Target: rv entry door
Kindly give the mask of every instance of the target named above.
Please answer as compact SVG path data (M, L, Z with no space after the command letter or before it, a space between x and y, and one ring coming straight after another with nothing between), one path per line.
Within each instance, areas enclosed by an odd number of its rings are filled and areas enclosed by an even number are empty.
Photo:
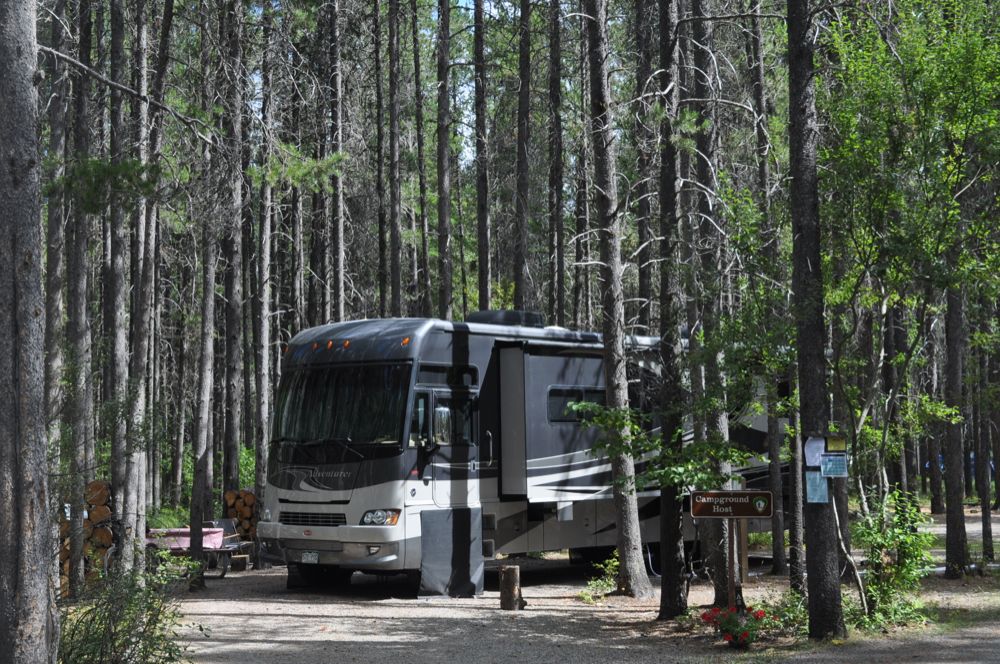
M433 395L433 408L431 412L433 455L431 459L433 484L432 492L434 503L440 507L467 506L478 506L480 502L478 456L478 400L475 394L446 391L435 391Z

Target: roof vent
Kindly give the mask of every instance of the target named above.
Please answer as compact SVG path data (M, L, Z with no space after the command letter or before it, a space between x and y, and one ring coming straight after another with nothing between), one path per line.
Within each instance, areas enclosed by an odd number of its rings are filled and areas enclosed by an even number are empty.
M471 323L477 323L512 326L520 326L538 328L544 328L544 320L541 313L515 310L489 310L472 312L467 315L466 322Z

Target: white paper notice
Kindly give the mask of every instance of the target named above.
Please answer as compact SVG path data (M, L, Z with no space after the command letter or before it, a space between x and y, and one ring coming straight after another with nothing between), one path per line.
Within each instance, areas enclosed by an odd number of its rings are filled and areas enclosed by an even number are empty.
M809 437L806 441L804 446L805 460L805 465L810 466L817 467L821 465L821 456L825 451L825 439L821 437Z

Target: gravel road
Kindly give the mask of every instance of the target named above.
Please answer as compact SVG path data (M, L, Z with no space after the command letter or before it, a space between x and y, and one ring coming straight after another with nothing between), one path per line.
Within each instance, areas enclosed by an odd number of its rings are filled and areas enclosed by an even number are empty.
M286 591L284 568L230 574L224 579L209 579L207 590L180 598L186 624L183 633L192 662L211 664L244 663L303 664L404 662L408 664L434 663L513 662L520 664L568 662L575 664L615 662L641 663L750 661L901 663L906 662L1000 662L1000 578L970 577L963 581L926 580L923 599L960 626L901 630L875 638L853 636L843 644L802 644L788 639L757 644L751 652L737 655L706 630L680 631L676 625L655 622L658 599L642 602L614 596L597 605L586 605L576 597L592 573L585 567L570 566L565 559L539 560L524 558L509 562L521 565L523 592L529 606L522 612L500 611L495 560L486 574L486 593L475 599L416 599L402 577L386 579L356 574L349 590ZM744 590L749 603L781 593L788 581L758 575ZM689 600L691 607L707 606L712 598L707 582L693 584Z

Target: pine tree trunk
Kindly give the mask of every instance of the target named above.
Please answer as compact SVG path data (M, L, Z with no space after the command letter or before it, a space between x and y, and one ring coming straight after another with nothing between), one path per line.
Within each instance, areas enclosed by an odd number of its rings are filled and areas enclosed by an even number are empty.
M390 276L391 288L390 315L394 317L402 317L402 269L401 262L402 252L401 221L400 142L400 104L399 95L400 73L399 14L399 0L389 0L389 106L390 124L389 128L390 196Z
M811 9L809 0L788 0L789 124L790 171L793 175L790 190L790 209L793 231L793 263L792 286L798 360L801 430L804 436L824 436L828 429L825 345L826 333L821 256L821 233L817 173L818 130L815 103ZM812 639L842 638L846 636L841 600L836 523L832 503L806 503L804 508L809 618L809 634Z
M49 520L48 472L44 373L45 302L42 290L40 167L37 114L38 102L34 79L38 65L36 45L36 3L29 1L0 4L0 145L3 151L3 166L0 170L0 264L3 287L0 292L0 389L5 407L0 423L0 530L4 535L0 545L0 660L28 664L55 662L58 645L58 614L50 580L50 561L53 550Z
M706 18L712 16L709 0L693 0L691 6L695 46L694 57L695 68L694 79L695 97L703 101L697 103L701 128L696 135L697 153L695 171L698 184L697 211L700 251L692 247L699 259L701 289L698 294L700 319L705 345L702 355L705 396L715 406L706 412L706 433L709 440L724 444L729 440L728 415L725 406L725 386L720 364L717 333L721 293L721 282L714 229L718 228L715 211L715 152L716 144L715 113L708 100L718 93L712 84L714 68L712 52L714 39L711 21ZM702 528L709 542L708 556L715 593L714 605L721 606L728 604L728 539L730 535L722 520L711 520ZM719 463L716 469L721 475L729 475L729 464ZM717 244L722 245L724 239L720 237Z
M803 506L804 498L803 451L801 434L797 433L790 440L790 457L788 473L789 479L789 510L787 514L789 540L788 559L790 587L801 595L806 593L805 577L806 573L805 560ZM797 404L792 406L793 412L788 415L790 423L794 422L796 431L799 432L800 422ZM798 382L794 375L788 378L794 387Z
M517 122L516 157L515 230L514 228L513 266L514 308L520 310L526 309L528 305L527 291L529 202L529 175L528 148L530 124L531 50L530 16L531 8L531 0L521 0L519 20L519 48L518 71L519 80Z
M483 5L483 0L475 0L474 15L474 57L475 95L476 169L478 301L480 310L488 310L491 305L491 228L489 198L489 183L487 130L485 38L485 27Z
M451 199L450 160L449 156L451 129L449 72L450 68L450 0L439 0L438 10L437 87L438 93L436 159L438 179L437 188L439 276L439 291L438 314L440 319L451 320L453 311L452 262L451 253Z
M683 419L687 403L682 386L682 363L677 350L680 346L680 304L677 299L679 276L676 271L676 247L679 237L680 190L678 176L678 154L676 145L672 140L678 111L679 91L679 53L676 32L679 16L678 0L659 0L659 89L665 92L657 99L660 106L659 233L661 238L659 267L660 353L662 367L661 394L662 428L665 447L678 448L682 445ZM658 619L668 620L687 614L687 573L683 536L683 504L678 486L669 485L661 488L661 516L660 529L661 589Z
M636 321L639 327L638 334L651 334L653 264L651 260L653 244L651 228L652 220L651 193L653 134L649 113L650 105L646 95L652 93L655 88L651 79L654 42L652 29L654 24L649 0L635 0L634 29L637 56L635 89L634 136L637 152L637 181L635 185L635 208L639 247L636 253L636 260L638 264L638 296ZM673 35L665 35L661 28L661 37L671 41Z
M418 9L416 0L411 0L411 27L413 47L415 124L417 149L418 195L418 205L420 240L419 262L420 282L420 314L425 317L431 317L433 310L429 250L429 231L426 211L427 201L427 187L424 140L423 90L421 80L420 55L420 35L418 27Z
M88 303L90 266L89 253L91 219L78 190L73 207L73 215L68 224L66 241L67 261L67 335L68 339L66 376L68 417L71 434L71 479L69 489L71 498L70 537L70 595L78 598L83 583L83 489L91 471L88 450L93 448L93 386L91 376L91 332ZM90 78L78 70L73 76L74 106L74 167L78 168L90 158L91 125L89 108ZM89 0L82 0L78 6L78 60L89 68L91 60L92 34L92 7Z
M608 70L607 0L587 0L584 4L589 20L587 28L588 34L590 74L590 101L595 171L596 200L601 239L600 243L603 281L602 320L604 351L604 369L607 388L606 406L617 409L628 408L622 280L621 237L621 219L617 207L615 149ZM617 525L617 546L620 558L619 585L625 593L637 598L646 598L653 594L644 566L634 476L634 461L629 454L615 454L611 460L614 483L613 496Z
M64 369L65 319L65 241L68 198L65 193L65 185L60 182L66 173L67 128L70 91L64 63L56 57L49 57L49 75L52 87L48 110L49 137L48 152L52 160L48 180L51 185L47 201L45 272L46 321L45 334L45 403L50 449L58 454L61 443L59 421L63 406L64 396L62 377ZM51 48L63 53L67 45L64 25L67 0L57 0L53 6L51 22ZM59 467L59 458L53 462Z
M992 529L991 500L991 476L990 465L992 433L989 415L988 392L989 366L986 349L979 349L979 364L977 380L978 392L976 397L979 414L977 418L977 445L976 456L977 490L980 503L983 552L983 562L993 562L994 552ZM985 317L989 307L984 297L981 303L981 315ZM984 334L989 334L989 325L983 324L981 329Z
M243 298L243 274L244 270L242 244L243 214L242 149L243 81L243 54L242 49L244 8L241 0L229 0L226 15L226 71L223 131L225 173L223 211L226 226L223 247L227 269L225 277L226 308L225 315L225 365L226 399L223 450L223 490L239 490L239 457L242 440L244 383Z
M130 475L128 466L129 456L126 438L127 432L125 412L128 387L127 264L128 239L125 217L125 202L113 193L110 203L110 262L105 295L106 315L103 333L110 370L108 374L110 403L104 406L110 409L109 431L111 439L111 476L115 515L131 527L125 529L131 533L137 508L136 478ZM111 41L110 79L126 86L124 45L125 19L121 0L110 0ZM120 90L112 89L110 93L110 159L113 167L122 168L125 160L125 130L123 94ZM126 568L131 567L133 559L133 546L124 546L121 552L121 560Z
M384 169L384 109L382 79L381 13L381 0L375 0L372 4L373 20L374 80L376 101L376 148L375 152L378 232L378 305L379 317L385 318L387 313L388 291L388 262L386 238L386 227Z
M944 469L946 508L946 577L959 578L964 574L968 566L968 554L963 502L965 495L963 470L964 464L962 422L946 423L947 432ZM945 325L946 342L945 379L945 402L951 407L961 409L963 405L963 356L966 342L963 295L960 285L947 289Z
M561 0L550 0L549 15L549 132L548 140L549 152L548 200L550 247L548 260L551 266L549 284L550 321L561 327L565 326L565 275L563 199L563 172L562 99Z
M258 401L255 437L255 481L254 492L257 500L263 501L267 480L271 409L271 270L273 194L270 182L266 178L261 181L261 204L257 259L258 289L257 295L259 312L256 320L255 377ZM261 113L263 137L262 162L269 163L273 153L273 106L272 75L274 48L272 44L274 7L271 0L265 0L263 7L263 48L261 66L261 86L262 98ZM338 309L337 302L343 302L334 291L334 306L335 316ZM334 269L336 279L337 267L335 262ZM333 219L336 225L336 211Z

